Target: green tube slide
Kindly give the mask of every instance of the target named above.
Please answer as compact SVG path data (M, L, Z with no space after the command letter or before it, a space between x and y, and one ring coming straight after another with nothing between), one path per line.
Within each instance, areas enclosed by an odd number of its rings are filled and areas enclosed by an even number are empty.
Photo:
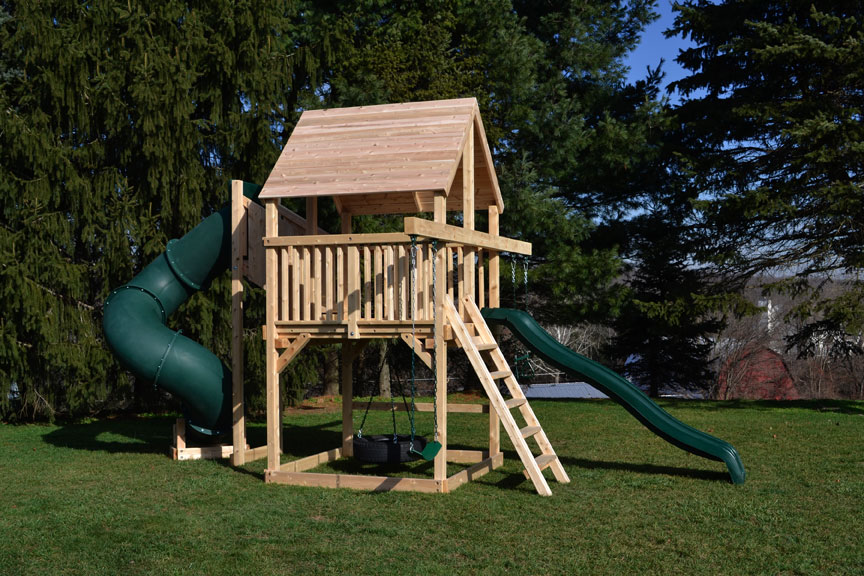
M229 368L209 350L166 325L168 318L194 293L208 287L211 280L228 268L231 256L231 206L227 205L204 220L182 238L169 241L165 251L126 284L112 291L104 305L103 330L110 349L125 367L137 377L153 383L182 400L189 427L208 435L217 435L228 430L231 424L231 404L232 378ZM244 194L254 200L262 187L244 183Z
M540 326L528 313L519 310L483 308L482 314L489 324L505 326L532 351L546 361L567 373L583 379L620 404L651 431L670 443L691 453L713 460L725 462L733 484L744 484L746 474L738 452L728 443L680 422L657 405L639 389L627 380L611 370L571 350L560 343Z

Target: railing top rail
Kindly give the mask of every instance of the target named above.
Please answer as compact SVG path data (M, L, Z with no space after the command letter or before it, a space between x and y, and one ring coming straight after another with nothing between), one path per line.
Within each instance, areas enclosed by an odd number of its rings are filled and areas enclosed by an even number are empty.
M410 243L410 235L402 233L376 233L374 234L337 234L268 237L264 237L264 245L273 247L280 246L323 246L346 245L391 244Z
M407 244L411 242L411 237L416 236L422 239L436 239L447 243L526 255L532 255L532 247L530 243L510 238L435 222L415 217L404 218L404 233L340 234L264 237L263 242L265 247L361 245L388 244Z

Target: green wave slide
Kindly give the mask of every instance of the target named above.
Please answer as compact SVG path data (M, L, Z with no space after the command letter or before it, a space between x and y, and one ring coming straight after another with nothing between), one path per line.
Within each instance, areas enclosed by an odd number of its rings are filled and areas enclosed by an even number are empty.
M144 379L181 399L189 426L202 434L214 436L230 430L232 378L230 369L208 349L167 326L167 320L186 300L198 291L208 287L212 279L228 268L231 257L231 211L230 204L205 219L182 238L169 241L164 252L126 284L112 291L104 304L103 315L103 330L110 349L123 365L138 378ZM254 200L260 191L260 186L244 183L244 195Z
M567 373L580 377L620 404L650 430L668 442L684 450L705 458L726 463L733 484L744 484L746 473L738 453L732 445L685 424L670 415L633 384L613 371L571 350L560 343L540 326L529 314L520 310L484 308L481 312L488 324L505 326L528 348L546 361Z

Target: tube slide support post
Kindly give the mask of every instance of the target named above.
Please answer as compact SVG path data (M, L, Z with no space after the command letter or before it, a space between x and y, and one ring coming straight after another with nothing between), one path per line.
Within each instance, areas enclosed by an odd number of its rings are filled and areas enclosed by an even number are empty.
M231 239L232 255L231 259L232 319L232 442L233 446L232 465L239 466L245 464L246 439L245 434L244 378L243 365L243 260L242 247L245 243L243 237L246 233L243 200L243 181L231 180Z
M446 264L445 259L446 249L443 245L439 245L434 256L437 260L436 267L436 288L435 301L437 309L435 315L435 364L437 424L437 441L441 444L441 448L434 460L434 479L439 482L440 490L448 493L447 480L447 347L444 330L446 283Z
M353 422L353 362L355 355L355 349L356 343L347 340L343 340L341 354L341 378L342 410L342 457L353 457L353 437L354 433Z

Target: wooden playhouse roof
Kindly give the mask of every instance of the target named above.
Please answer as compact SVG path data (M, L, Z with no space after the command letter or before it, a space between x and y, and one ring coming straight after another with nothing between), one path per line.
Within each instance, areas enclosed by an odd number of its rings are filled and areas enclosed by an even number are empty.
M472 123L474 127L474 155L475 207L480 210L495 204L503 212L503 203L476 98L307 111L303 113L263 188L259 198L333 196L339 211L354 214L389 214L433 211L433 193L442 191L447 194L447 210L462 210L462 178L461 161Z

